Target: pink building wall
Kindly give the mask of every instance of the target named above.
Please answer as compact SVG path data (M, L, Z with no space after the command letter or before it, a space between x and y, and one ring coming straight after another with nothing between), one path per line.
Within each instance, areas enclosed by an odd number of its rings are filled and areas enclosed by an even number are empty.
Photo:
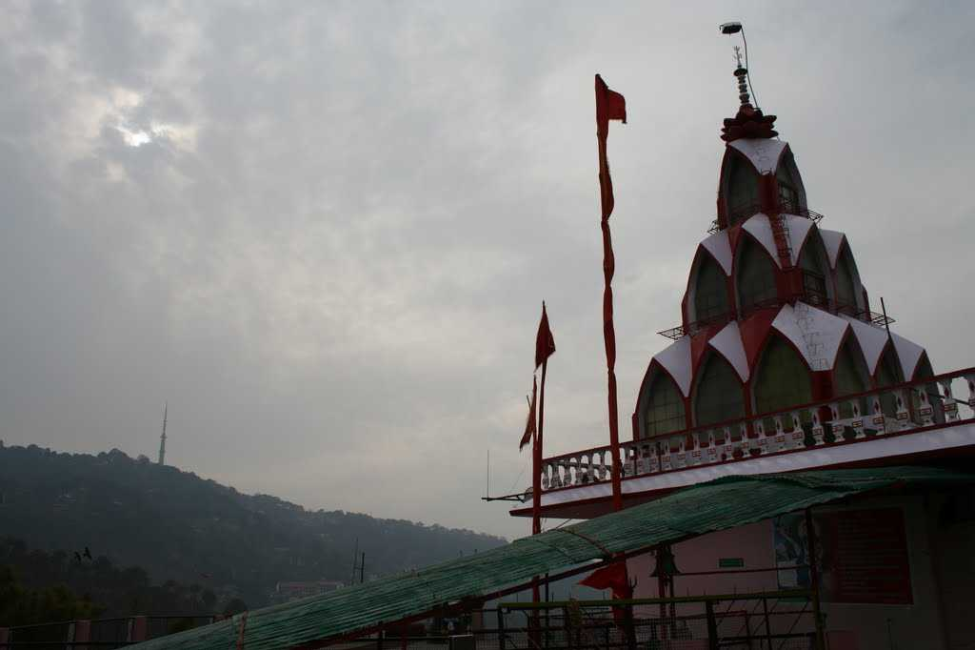
M946 531L938 520L942 498L936 495L906 495L858 499L852 504L816 509L821 512L895 507L903 511L913 604L893 605L822 602L826 629L845 648L860 650L899 648L922 648L933 650L975 647L952 641L964 637L966 643L975 636L960 629L954 609L964 607L969 613L975 611L975 599L969 593L975 586L975 560L971 560L975 546L975 524L965 527L961 533ZM741 558L744 569L775 568L775 556L772 521L768 520L730 530L717 532L674 545L673 549L676 566L682 573L721 571L712 576L676 576L674 592L675 596L773 591L779 589L777 572L739 573L719 568L719 558ZM631 578L636 580L635 598L658 597L657 580L649 575L656 569L652 553L629 560L628 565ZM959 604L955 595L946 606L946 593L962 593L967 603ZM956 589L963 580L969 589ZM964 575L952 571L947 561ZM967 630L974 629L966 619Z

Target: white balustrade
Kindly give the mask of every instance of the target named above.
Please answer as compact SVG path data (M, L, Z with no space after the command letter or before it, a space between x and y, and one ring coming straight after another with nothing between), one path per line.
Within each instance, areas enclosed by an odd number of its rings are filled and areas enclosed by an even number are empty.
M818 447L827 444L827 422L834 441L838 442L853 434L851 440L858 441L922 427L975 419L975 373L927 380L928 384L914 384L893 390L879 389L863 397L824 403L810 408L757 417L718 429L699 429L672 435L670 439L635 441L622 445L616 458L607 447L543 461L540 478L542 490L581 486L611 480L614 462L619 463L622 477L629 478L749 458L756 454L769 454ZM969 392L965 398L954 396L953 380L963 381ZM737 429L738 440L733 439L733 429ZM749 426L754 428L753 436L749 437ZM852 416L844 419L841 414Z

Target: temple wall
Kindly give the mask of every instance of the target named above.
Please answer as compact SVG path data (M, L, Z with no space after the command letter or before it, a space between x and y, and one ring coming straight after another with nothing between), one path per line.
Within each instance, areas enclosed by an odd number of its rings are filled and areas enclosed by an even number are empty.
M819 565L858 562L859 569L833 569L825 577L823 608L827 631L836 650L859 650L915 647L936 650L975 650L975 628L971 623L975 586L975 492L970 489L966 497L956 498L948 509L946 496L935 493L862 498L845 505L816 508L816 528L822 538L818 543ZM782 524L770 520L714 533L673 546L676 568L683 573L721 571L713 576L677 576L673 593L678 596L772 591L793 586L790 582L803 579L796 571L747 573L735 571L776 567L776 541L783 548ZM636 597L658 597L657 580L651 576L656 561L650 554L629 561L630 576L636 579ZM876 537L871 534L872 521L878 522ZM804 545L804 518L800 527ZM891 547L902 549L890 554Z

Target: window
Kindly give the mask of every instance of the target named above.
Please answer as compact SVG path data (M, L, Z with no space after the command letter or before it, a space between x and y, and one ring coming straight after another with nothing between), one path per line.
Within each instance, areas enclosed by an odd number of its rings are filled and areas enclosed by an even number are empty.
M645 435L648 437L680 431L686 428L685 412L683 398L676 384L664 372L658 372L651 385L647 399Z
M809 240L805 243L800 256L799 264L802 270L802 275L804 295L804 300L809 304L825 307L828 303L828 293L825 274L822 262L822 245L815 231L809 235Z
M746 311L750 308L771 302L777 297L774 263L768 254L758 245L748 238L744 238L743 244L743 250L739 259L737 278L739 301L742 311Z
M802 182L791 152L786 151L779 162L776 172L776 181L780 206L783 211L789 213L800 214L801 208L805 207L805 200Z
M758 197L758 176L750 164L733 154L729 162L728 183L726 187L726 203L728 207L728 219L729 227L749 217L757 211Z
M858 308L857 303L854 276L855 278L855 267L848 248L844 248L837 262L836 275L836 284L838 308L851 313L856 313Z
M894 385L903 382L903 377L897 357L892 345L888 344L879 362L877 373L877 384L878 388ZM897 403L896 395L892 393L881 393L880 401L883 413L888 417L896 417Z
M929 403L933 409L932 415L934 422L939 424L945 421L944 411L938 386L936 382L923 384L923 389L927 394ZM923 353L918 363L913 380L918 381L930 378L934 376L932 366L925 352ZM911 389L915 417L914 418L916 422L920 423L922 419L917 414L921 404L918 396L917 391L922 389L921 384Z
M860 349L849 337L839 350L834 369L834 395L838 397L865 392L868 388L865 364ZM844 400L839 403L840 416L845 419L853 417L852 402L848 400ZM865 397L858 401L861 414L865 417L869 414L869 405Z
M754 395L757 413L773 412L812 402L812 393L810 373L807 367L797 352L779 336L774 336L769 342L763 354L754 382Z
M800 208L799 193L795 182L788 168L789 166L787 161L782 161L776 173L776 178L778 189L778 196L781 210L790 213L798 213Z
M729 312L726 277L716 262L709 255L702 255L702 261L698 268L694 296L695 318L697 322L712 320Z
M718 354L712 353L707 360L697 386L695 398L695 426L702 426L745 417L742 389L739 378L731 365Z

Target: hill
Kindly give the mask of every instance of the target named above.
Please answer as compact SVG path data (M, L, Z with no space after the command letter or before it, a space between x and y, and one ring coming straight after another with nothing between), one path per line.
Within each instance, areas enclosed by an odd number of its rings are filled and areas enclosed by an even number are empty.
M312 511L269 495L249 495L176 468L149 463L146 458L133 459L118 450L94 455L60 453L34 446L0 448L0 534L22 539L33 548L74 551L88 546L96 556L105 556L117 566L142 566L155 583L171 580L200 585L215 592L221 600L239 595L252 607L262 606L278 581L336 580L350 582L354 545L366 554L366 577L398 572L504 544L501 538L472 532L340 511Z

